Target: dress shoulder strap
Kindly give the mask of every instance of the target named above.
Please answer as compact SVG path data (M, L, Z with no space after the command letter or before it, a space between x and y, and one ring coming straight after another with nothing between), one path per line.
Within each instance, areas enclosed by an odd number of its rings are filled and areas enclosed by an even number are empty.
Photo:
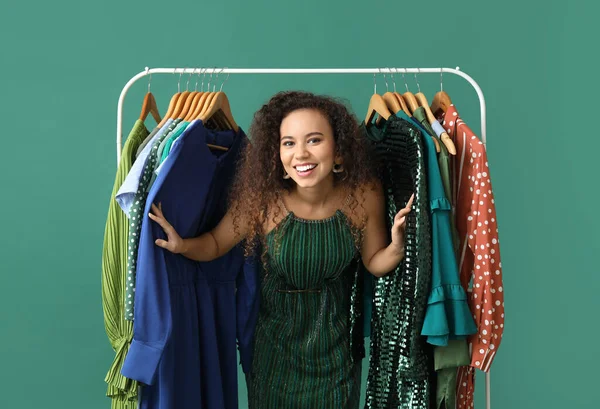
M285 215L284 216L290 213L291 213L287 207L283 199L283 194L282 196L281 192L277 194L278 198L277 200L281 206L284 210L285 211Z
M343 206L342 204L341 210L343 211L347 209L350 210L350 207L349 207L352 202L354 198L352 193L349 193L344 201Z

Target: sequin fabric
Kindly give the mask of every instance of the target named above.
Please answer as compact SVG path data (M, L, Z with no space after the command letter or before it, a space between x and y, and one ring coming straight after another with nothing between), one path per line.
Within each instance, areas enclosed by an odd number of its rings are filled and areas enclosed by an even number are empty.
M371 350L366 392L366 408L379 409L389 408L400 409L427 409L430 404L429 356L423 339L420 335L426 310L431 274L431 231L423 146L417 129L400 118L390 117L380 129L374 125L368 127L362 126L379 167L380 176L386 197L386 222L390 230L397 212L405 206L414 191L415 195L413 207L406 220L405 247L405 257L397 268L384 277L375 279L372 317Z

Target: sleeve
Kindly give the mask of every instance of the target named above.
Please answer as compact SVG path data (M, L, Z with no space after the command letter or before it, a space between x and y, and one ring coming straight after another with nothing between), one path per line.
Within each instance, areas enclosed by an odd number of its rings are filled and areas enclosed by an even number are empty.
M471 307L479 332L471 337L472 355L471 366L487 372L491 365L496 352L501 342L504 325L504 297L495 204L485 150L480 144L477 162L478 166L472 167L471 179L474 180L472 211L468 218L468 246L473 255L473 287L470 299Z
M121 373L126 377L148 385L152 385L166 344L170 336L172 324L170 294L165 256L165 250L154 245L154 237L158 237L159 232L153 231L160 228L154 225L147 216L150 200L148 200L142 226L138 256L134 304L134 328L133 339Z

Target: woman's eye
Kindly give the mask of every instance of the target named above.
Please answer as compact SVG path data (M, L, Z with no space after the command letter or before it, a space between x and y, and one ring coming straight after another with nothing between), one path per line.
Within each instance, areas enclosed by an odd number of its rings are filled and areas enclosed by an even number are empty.
M321 139L317 138L313 138L308 141L310 143L317 143L321 141Z
M293 146L293 142L289 141L285 141L281 144L285 147Z

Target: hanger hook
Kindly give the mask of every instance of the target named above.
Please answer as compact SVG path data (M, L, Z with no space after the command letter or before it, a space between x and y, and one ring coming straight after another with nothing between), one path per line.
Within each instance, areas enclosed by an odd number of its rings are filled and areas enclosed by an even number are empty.
M178 83L178 92L181 92L181 79L183 74L185 70L185 68L181 71Z
M440 68L440 89L442 93L443 91L443 68Z
M215 79L215 83L213 85L213 91L211 92L215 92L216 88L216 84L218 81L218 79L220 72L216 72ZM216 66L215 69L216 71Z
M420 85L417 77L417 73L414 73L414 77L417 84L419 94L421 92L420 87ZM417 68L417 70L420 74L420 68Z
M374 94L376 94L377 93L376 88L376 75L377 74L373 73L374 89Z
M203 74L201 86L201 92L205 92L203 91L204 87L204 83L207 72L208 72L208 68L205 68Z
M397 92L396 89L395 77L394 76L392 73L392 68L388 68L389 70L389 74L392 79L394 92L395 93Z
M408 91L409 93L409 88L407 84L405 76L406 70L406 68L403 68L402 76L403 78L407 93Z
M218 82L218 78L221 73L226 69L224 68L222 68L217 74L215 81L215 84L213 86L213 92L217 91L216 90L216 85Z
M228 72L228 74L224 82L221 84L220 91L221 92L225 83L228 81L230 74L230 72Z
M186 84L186 92L190 91L189 90L189 84L192 77L195 71L195 68L192 68L192 71L189 76Z
M379 69L381 74L382 73L386 86L386 92L389 92L389 87L386 75L384 71L383 72L381 68Z
M210 87L212 80L213 75L215 72L216 68L215 66L212 70L211 68L211 73L209 78L207 92L210 92Z
M195 84L195 92L197 92L197 89L200 76L201 72L202 72L202 68L200 68L202 67L198 68L198 72Z
M149 67L145 67L146 76L147 75L149 75L148 85L147 88L147 92L150 93L151 85L151 81L152 75L153 74L149 73Z

